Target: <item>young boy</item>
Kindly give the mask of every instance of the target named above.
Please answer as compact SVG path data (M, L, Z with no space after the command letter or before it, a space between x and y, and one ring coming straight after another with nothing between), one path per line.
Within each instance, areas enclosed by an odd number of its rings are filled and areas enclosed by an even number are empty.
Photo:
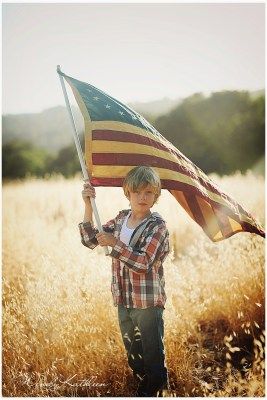
M139 384L136 396L147 397L156 396L158 391L168 386L168 376L165 361L164 345L163 341L164 331L163 311L166 300L164 275L163 270L163 262L169 252L169 234L164 221L159 214L150 210L157 200L161 192L161 184L159 176L151 167L139 166L128 172L123 184L123 190L131 205L131 209L123 210L113 219L103 225L104 232L99 233L93 226L92 211L90 197L95 197L95 189L86 183L82 192L82 196L85 203L85 212L83 222L79 224L82 244L92 249L98 245L111 247L112 267L112 280L111 289L115 306L118 306L118 319L124 345L127 353L129 365Z

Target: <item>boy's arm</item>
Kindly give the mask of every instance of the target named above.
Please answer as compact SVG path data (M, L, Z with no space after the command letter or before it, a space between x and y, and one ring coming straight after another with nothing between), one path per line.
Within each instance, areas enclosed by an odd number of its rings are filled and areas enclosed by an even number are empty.
M112 250L109 255L120 260L129 268L138 273L147 273L152 267L154 261L158 257L163 262L169 252L169 234L167 229L165 225L161 224L156 226L153 230L151 234L147 237L145 245L139 250L135 250L130 246L128 246L118 239Z
M98 242L96 238L96 234L99 232L98 229L93 226L93 221L89 221L87 222L82 222L78 224L79 229L81 237L81 241L83 245L91 249L94 249L98 244ZM103 229L105 232L112 233L114 232L116 218L109 221L104 225L103 224Z
M90 197L95 197L95 189L87 182L85 182L83 191L82 192L82 196L85 204L85 208L83 222L79 223L78 226L80 232L81 240L82 244L90 249L94 249L98 244L96 237L96 234L100 231L94 227L93 218L93 212ZM103 224L103 229L105 232L112 233L114 232L115 223L115 219L108 221L104 226Z

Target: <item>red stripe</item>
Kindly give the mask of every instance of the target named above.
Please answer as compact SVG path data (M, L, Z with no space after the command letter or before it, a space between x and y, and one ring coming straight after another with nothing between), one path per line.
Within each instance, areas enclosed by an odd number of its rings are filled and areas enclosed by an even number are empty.
M206 224L205 219L203 215L203 214L194 194L186 192L188 193L185 193L184 191L184 196L192 213L195 220L204 230L207 234L206 228L205 230Z
M181 166L174 162L158 157L147 154L141 154L133 153L129 154L125 153L92 153L92 161L94 165L120 165L124 166L139 165L145 165L153 167L158 167L170 170L177 172L181 172Z
M169 153L171 150L165 145L156 141L151 138L128 132L115 131L111 130L93 130L92 133L92 139L95 140L117 141L120 142L128 142L141 144L151 146ZM172 150L172 152L176 154L181 159L180 155Z
M256 227L246 222L245 222L241 224L245 231L252 233L258 234L264 238L265 238L265 231L261 229L259 229Z

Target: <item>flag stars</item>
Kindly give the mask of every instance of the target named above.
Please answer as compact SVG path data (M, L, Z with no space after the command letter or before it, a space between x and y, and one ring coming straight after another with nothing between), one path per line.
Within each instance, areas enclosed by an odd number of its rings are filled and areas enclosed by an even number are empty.
M112 107L108 104L106 104L105 107L106 109L110 109Z
M119 114L122 115L120 116L125 115L123 111L119 111Z
M94 95L93 100L98 101L99 99L99 97L95 96Z
M138 118L134 115L132 115L132 119L135 120Z

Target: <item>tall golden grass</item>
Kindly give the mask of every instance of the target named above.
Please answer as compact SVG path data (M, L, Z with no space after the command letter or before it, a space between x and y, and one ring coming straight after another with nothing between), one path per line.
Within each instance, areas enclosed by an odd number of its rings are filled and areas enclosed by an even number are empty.
M77 224L83 219L82 182L78 177L68 181L59 175L47 180L35 179L6 183L3 188L3 379L2 389L4 396L132 396L135 388L120 335L116 312L110 291L111 272L110 267L111 261L99 247L92 251L81 245ZM165 347L171 392L165 392L164 396L195 397L264 396L264 239L254 234L239 233L224 241L214 244L204 234L201 228L195 224L166 190L153 210L160 212L167 222L170 233L172 251L165 263L166 290L168 298L165 313ZM228 177L211 176L221 187L238 201L264 224L264 179L248 173L244 176L238 174ZM128 201L124 197L121 188L97 188L97 206L103 223L115 216L118 210L128 208Z

